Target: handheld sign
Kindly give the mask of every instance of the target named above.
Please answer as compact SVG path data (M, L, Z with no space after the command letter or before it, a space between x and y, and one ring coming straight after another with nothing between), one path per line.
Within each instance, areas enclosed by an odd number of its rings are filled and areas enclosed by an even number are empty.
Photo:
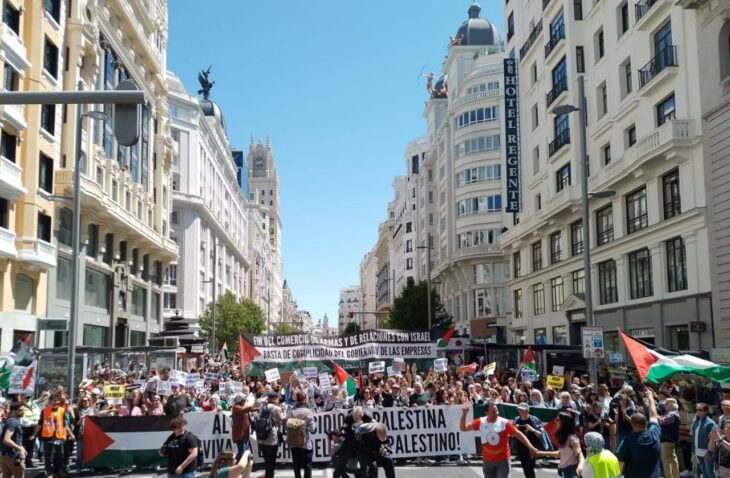
M319 374L318 378L320 386L320 387L323 391L327 392L331 391L331 384L329 376L327 373L321 373L323 374Z
M521 371L521 375L522 381L529 381L533 382L536 381L536 377L534 373L531 369L524 369Z
M170 373L170 381L174 383L177 383L181 385L185 385L188 374L188 373L182 371L176 370L172 370Z
M547 377L546 385L554 390L560 390L564 387L565 379L563 376L549 375Z
M267 370L265 372L266 381L270 383L281 379L280 374L278 368L275 368Z
M565 370L564 366L554 365L553 364L552 371L552 375L559 376L563 376L564 374L564 370Z
M200 376L197 374L188 374L186 378L185 385L188 388L192 388L196 386L197 382L202 380Z
M122 404L125 397L125 393L126 387L124 384L113 384L109 385L104 385L104 398L109 404L114 405Z
M394 358L392 364L393 369L399 371L405 371L405 362L403 358Z
M157 395L162 396L167 396L171 395L171 382L169 381L158 381L157 384Z
M303 374L306 379L314 378L317 378L318 374L318 368L316 367L305 367L301 370Z
M448 367L448 360L445 358L439 358L434 360L434 371L437 372L446 372Z
M373 374L374 373L383 373L385 370L385 362L383 361L378 361L374 362L370 362L368 368L369 373Z
M401 371L397 369L393 366L389 366L391 367L387 367L387 376L390 377L398 377L402 376Z
M496 370L496 362L491 362L493 363L488 364L483 367L483 373L487 376L495 375L494 374Z
M36 362L34 361L30 366L15 366L10 374L9 380L10 384L8 391L8 393L14 395L26 392L33 394L35 386L36 372Z

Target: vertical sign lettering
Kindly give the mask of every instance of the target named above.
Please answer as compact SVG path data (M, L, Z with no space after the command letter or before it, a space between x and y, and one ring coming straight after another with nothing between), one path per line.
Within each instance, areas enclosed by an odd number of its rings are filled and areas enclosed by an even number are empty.
M519 159L518 100L517 66L515 58L505 58L504 64L505 139L506 149L506 212L517 213L521 211L520 177Z

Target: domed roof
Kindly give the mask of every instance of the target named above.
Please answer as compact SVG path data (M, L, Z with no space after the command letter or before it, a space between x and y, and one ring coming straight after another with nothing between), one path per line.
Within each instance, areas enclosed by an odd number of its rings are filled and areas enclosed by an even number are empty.
M487 20L479 17L481 7L475 3L470 6L468 11L469 19L464 22L460 27L455 38L461 38L461 45L498 45L500 41L499 33L495 26Z
M225 121L223 116L222 111L218 104L212 101L207 98L200 101L200 106L203 113L206 116L212 117L216 119L216 121L220 123L224 130L226 129Z

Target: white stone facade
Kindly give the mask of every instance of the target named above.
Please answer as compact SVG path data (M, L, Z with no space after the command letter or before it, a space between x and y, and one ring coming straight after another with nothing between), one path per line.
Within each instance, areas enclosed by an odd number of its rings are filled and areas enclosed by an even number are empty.
M340 289L338 309L338 315L339 321L338 325L340 333L343 332L347 325L352 322L359 325L361 324L362 317L361 289L359 285L357 286L344 287Z

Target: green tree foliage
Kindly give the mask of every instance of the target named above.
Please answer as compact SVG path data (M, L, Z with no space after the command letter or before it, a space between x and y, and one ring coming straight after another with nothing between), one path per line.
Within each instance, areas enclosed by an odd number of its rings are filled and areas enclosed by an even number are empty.
M283 324L279 324L274 330L274 333L281 334L286 334L299 333L300 331L298 328L290 324L285 323L281 323Z
M387 322L388 328L405 330L428 329L428 313L427 304L428 288L425 280L415 284L413 280L409 279L407 285L395 300ZM439 294L432 288L431 294L432 328L449 328L452 324L453 320L446 310L441 301Z
M259 306L249 299L237 300L234 294L229 292L218 297L216 303L216 334L219 347L227 341L229 349L237 347L238 336L243 333L261 333L265 327L264 315ZM210 339L212 331L212 303L210 303L203 314L199 318L200 333L203 338Z
M356 333L360 331L360 326L355 322L349 322L344 329L343 334L345 335L352 334Z

